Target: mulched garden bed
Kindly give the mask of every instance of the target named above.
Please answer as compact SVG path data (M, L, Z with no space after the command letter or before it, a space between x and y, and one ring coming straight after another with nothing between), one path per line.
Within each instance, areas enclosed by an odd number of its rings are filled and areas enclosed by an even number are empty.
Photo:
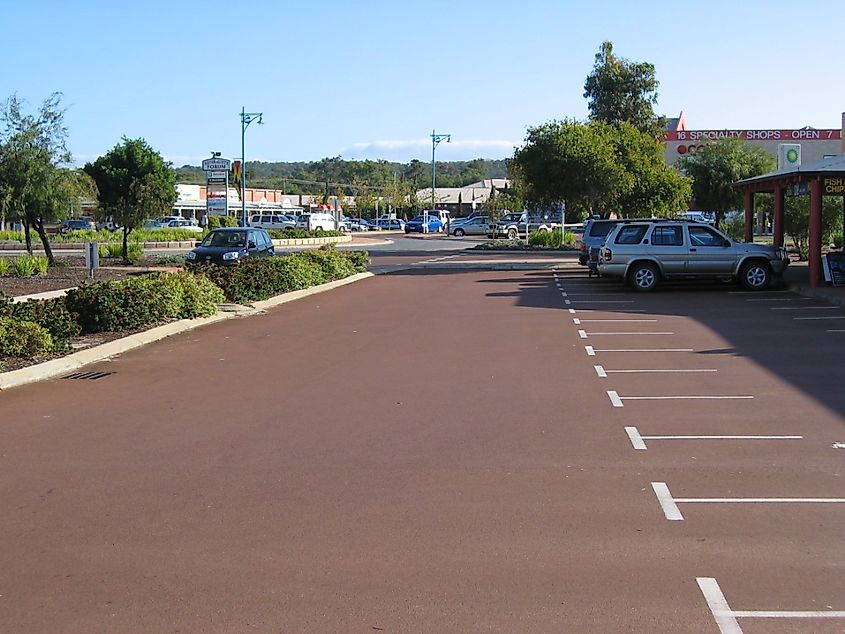
M57 257L57 266L51 267L45 275L39 275L23 278L14 276L11 271L0 278L0 293L12 297L39 293L73 287L89 280L88 271L84 264L84 257ZM162 267L155 258L144 258L135 265L122 265L119 260L101 260L101 267L95 273L94 281L109 281L139 275L156 270L179 270L176 266Z

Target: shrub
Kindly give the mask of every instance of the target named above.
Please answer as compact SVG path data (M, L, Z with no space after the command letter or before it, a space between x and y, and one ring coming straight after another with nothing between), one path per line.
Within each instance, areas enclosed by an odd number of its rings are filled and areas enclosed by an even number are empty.
M337 237L344 236L344 233L337 231L309 231L298 229L286 229L282 230L269 230L271 237L275 239L297 239L323 237Z
M81 330L74 314L69 311L66 304L65 297L58 297L47 300L30 300L26 302L13 303L9 300L0 303L0 317L7 317L22 321L26 321L35 323L49 332L53 338L53 350L66 350L69 346L69 340L79 335Z
M0 355L32 358L44 355L53 349L53 341L49 332L37 324L29 321L22 321L9 317L0 317Z
M46 274L49 264L47 258L43 256L35 256L26 255L15 258L13 262L13 267L17 276L22 277L29 277L38 274Z
M352 261L342 255L343 254L332 247L323 247L317 250L310 250L299 253L293 256L307 259L319 265L322 270L325 280L329 281L349 276L356 272Z
M163 265L186 265L186 259L185 255L178 255L164 254L155 256L156 264Z
M25 239L23 231L0 231L0 241L24 242Z
M98 246L99 256L106 259L113 258L123 258L122 246L122 242L110 242L112 243L101 244ZM143 250L138 242L129 242L127 245L127 259L131 262L136 262L140 260L143 255Z
M839 232L834 234L832 238L832 243L835 247L840 249L843 248L843 233Z
M4 276L8 272L9 266L9 262L6 258L2 257L0 257L0 276Z
M77 314L77 320L83 332L120 331L138 328L168 318L190 318L210 315L216 313L218 304L225 300L223 292L207 279L198 279L194 274L187 272L173 273L155 273L128 280L86 284L68 292L66 301L69 309Z
M231 216L209 215L208 218L208 230L225 227L231 227L238 226L237 218Z

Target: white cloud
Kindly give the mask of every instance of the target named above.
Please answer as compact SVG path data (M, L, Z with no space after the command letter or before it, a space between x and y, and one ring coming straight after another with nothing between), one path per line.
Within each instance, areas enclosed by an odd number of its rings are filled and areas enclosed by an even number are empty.
M414 159L429 161L431 157L431 138L406 140L383 140L364 143L356 143L340 152L341 157L347 159L381 159L404 162ZM439 160L470 160L476 158L500 159L512 156L514 149L519 143L506 140L463 140L455 139L448 143L444 141L437 146L436 155Z

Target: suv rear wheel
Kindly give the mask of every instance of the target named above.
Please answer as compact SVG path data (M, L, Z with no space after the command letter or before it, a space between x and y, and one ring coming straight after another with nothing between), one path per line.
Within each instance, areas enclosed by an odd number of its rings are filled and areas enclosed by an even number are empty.
M769 286L772 276L772 272L768 264L760 261L753 261L743 264L740 270L739 279L740 284L748 290L762 290Z
M507 235L508 239L513 240L517 238L518 237L518 233L516 229L512 228L508 230Z
M638 263L632 267L628 275L628 283L632 286L634 290L641 291L650 291L655 288L659 280L659 272L656 266L650 263Z

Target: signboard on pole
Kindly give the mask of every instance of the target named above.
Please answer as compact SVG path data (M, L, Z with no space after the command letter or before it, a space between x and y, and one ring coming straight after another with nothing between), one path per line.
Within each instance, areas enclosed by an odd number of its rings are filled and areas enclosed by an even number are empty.
M206 190L206 211L208 215L228 215L228 194L229 172L231 165L231 160L217 157L202 160L202 168L206 173L207 177Z

